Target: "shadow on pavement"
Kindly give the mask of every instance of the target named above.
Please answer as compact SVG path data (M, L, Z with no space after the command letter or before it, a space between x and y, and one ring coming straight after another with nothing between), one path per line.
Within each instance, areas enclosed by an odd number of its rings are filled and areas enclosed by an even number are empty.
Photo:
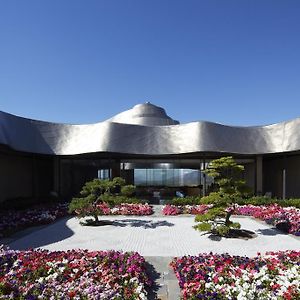
M64 218L52 224L48 225L41 229L34 230L33 227L30 233L24 232L26 234L21 237L8 244L9 248L15 250L26 250L32 248L38 248L44 246L61 241L72 236L74 233L66 224L71 217L67 217L69 218Z
M153 284L147 291L148 291L147 299L150 300L154 300L158 299L157 297L157 293L159 289L158 279L162 276L158 273L153 266L153 265L146 261L146 265L147 273Z
M227 235L225 236L221 236L217 234L207 232L206 234L209 234L208 238L213 241L220 241L223 239L221 238L234 239L242 239L246 240L256 238L257 236L257 234L255 232L243 229L230 229ZM205 235L204 233L203 235Z
M257 234L261 234L267 236L285 235L287 235L287 233L286 233L274 228L275 229L271 228L267 228L269 229L259 229L255 232L257 232Z
M155 221L149 220L131 219L123 219L125 220L120 220L114 221L112 225L122 227L130 226L131 227L142 227L146 229L154 229L158 227L170 227L174 226L174 224L167 221Z

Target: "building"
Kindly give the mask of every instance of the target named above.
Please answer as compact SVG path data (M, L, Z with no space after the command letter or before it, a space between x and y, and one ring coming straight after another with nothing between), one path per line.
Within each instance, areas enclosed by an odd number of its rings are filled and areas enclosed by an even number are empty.
M86 181L96 177L103 178L122 176L127 182L141 186L148 191L167 190L172 194L175 190L182 189L188 194L207 194L212 183L211 178L206 178L202 171L210 160L227 155L233 155L237 161L245 166L245 178L249 186L258 194L269 194L280 198L300 197L300 119L266 126L246 127L227 126L210 122L195 122L180 124L167 115L164 109L149 103L135 105L132 109L121 113L106 121L88 125L78 125L60 124L28 119L0 112L0 201L19 197L23 198L31 197L38 198L45 197L54 192L65 198L70 198L78 192Z

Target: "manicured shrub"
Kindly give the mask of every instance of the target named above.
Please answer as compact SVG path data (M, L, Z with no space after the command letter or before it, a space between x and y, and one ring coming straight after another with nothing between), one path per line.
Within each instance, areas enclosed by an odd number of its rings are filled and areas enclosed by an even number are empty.
M114 195L104 194L99 197L100 202L104 202L112 206L118 205L124 203L134 203L136 204L141 203L141 200L140 200L136 198L130 198L126 196L122 195Z
M269 224L276 226L279 230L299 236L300 236L300 209L292 207L282 207L277 204L265 205L267 206L261 205L260 206L254 205L238 205L236 208L235 213L241 215L245 215L254 217L263 220Z
M134 185L124 185L126 186L122 186L121 189L121 194L127 197L131 197L135 194L136 188Z
M232 157L222 157L222 158L211 161L205 173L213 178L219 189L219 192L210 193L209 200L213 205L203 214L196 215L195 220L198 224L193 227L200 231L207 231L213 234L217 234L223 236L229 236L231 229L241 228L239 223L234 223L229 219L234 212L236 199L244 196L248 191L244 181L240 179L241 174L244 170L243 166L236 163ZM201 203L209 204L208 200L202 197Z
M180 208L176 205L171 205L167 204L169 205L164 206L162 211L163 215L177 215L181 213L181 212Z
M121 191L121 187L125 185L125 180L119 177L117 177L112 180L106 179L105 180L95 179L86 183L83 187L80 193L80 197L73 198L69 206L69 213L75 212L78 217L92 216L95 220L93 222L89 221L90 225L94 223L99 224L100 222L98 218L99 215L103 215L104 213L99 205L105 201L101 198L106 198L106 203L112 206L115 205L115 201L122 201L114 197L117 193ZM125 196L119 196L123 198L123 202L125 197Z
M287 199L269 198L271 197L259 196L245 197L235 196L235 202L240 205L245 205L249 204L254 205L264 205L277 204L283 207L293 207L300 208L300 199L296 198ZM184 205L210 204L212 204L220 198L218 192L213 192L208 195L203 197L199 196L188 196L184 198L179 198L175 197L170 204L175 205L183 206Z
M162 211L163 215L170 215L189 214L193 214L195 215L199 214L203 214L207 212L207 210L212 206L210 205L203 205L205 204L197 205L182 205L184 206L176 205L171 205L169 204L165 206L164 207Z
M236 203L240 205L253 205L257 206L264 205L268 205L277 204L283 207L293 207L300 208L300 199L295 198L291 199L282 199L272 198L261 196L254 196L256 197L243 198L239 197L236 199Z
M181 198L177 197L173 198L170 204L177 206L190 205L196 205L200 204L201 198L200 196L186 196L188 197Z

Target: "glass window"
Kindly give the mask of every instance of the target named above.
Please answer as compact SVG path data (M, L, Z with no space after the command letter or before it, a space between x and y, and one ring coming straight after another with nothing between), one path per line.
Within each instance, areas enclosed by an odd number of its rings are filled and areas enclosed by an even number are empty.
M171 186L169 187L176 186L196 186L200 185L200 171L192 169L134 169L134 184L138 186Z
M110 177L110 169L98 169L98 179L109 179Z

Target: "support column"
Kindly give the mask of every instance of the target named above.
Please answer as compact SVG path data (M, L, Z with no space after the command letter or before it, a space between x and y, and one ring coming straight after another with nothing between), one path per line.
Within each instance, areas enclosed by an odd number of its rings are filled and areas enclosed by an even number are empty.
M256 195L262 195L263 191L263 163L262 165L263 160L261 155L257 156L256 157Z
M283 200L286 199L286 169L283 169L282 172L282 198Z
M39 182L38 175L37 164L37 160L35 156L33 156L32 159L32 196L34 199L38 199L39 189Z
M58 157L54 157L53 162L53 191L59 195L60 193L60 161Z
M204 158L200 164L201 175L202 179L201 177L202 181L201 179L202 189L202 195L203 197L206 196L206 174L202 172L205 170L206 167L205 160Z
M287 161L286 163L287 158L286 155L284 155L283 162L282 178L282 199L286 199L286 174L287 176L286 171Z
M120 160L113 160L115 161L111 161L111 178L120 177L121 170L120 169Z

